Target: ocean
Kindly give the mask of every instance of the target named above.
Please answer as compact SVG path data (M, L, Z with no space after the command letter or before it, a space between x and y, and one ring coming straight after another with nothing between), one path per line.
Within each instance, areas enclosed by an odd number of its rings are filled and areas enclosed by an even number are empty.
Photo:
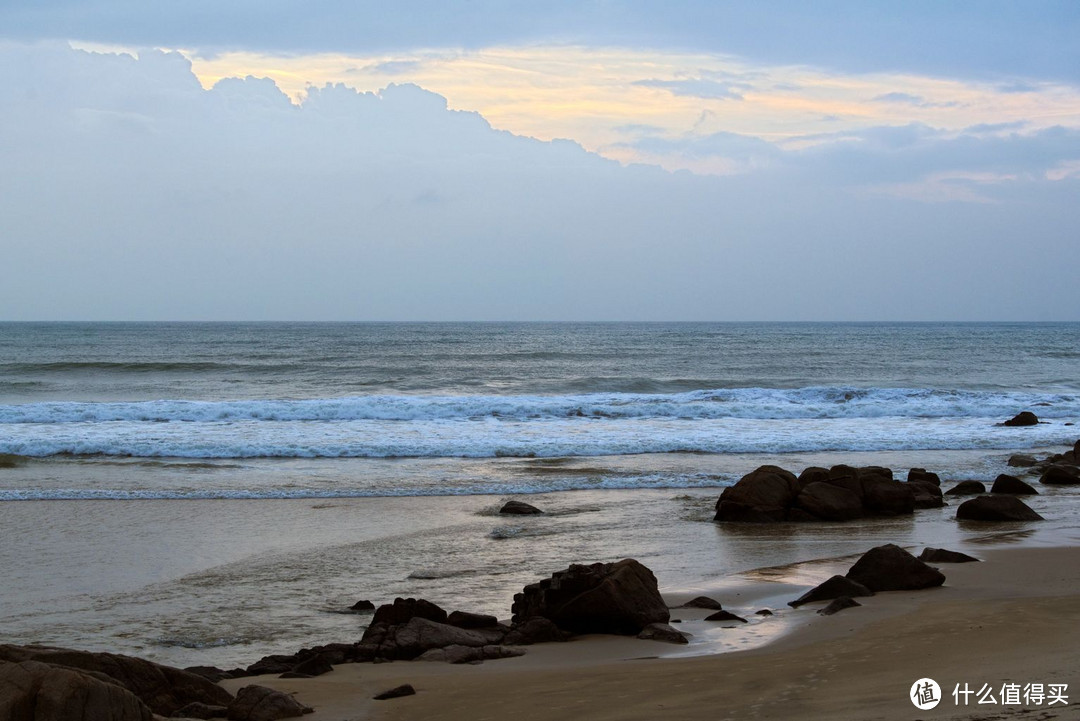
M360 597L420 596L505 618L516 589L567 564L634 555L666 569L660 581L666 589L708 588L736 570L845 552L868 539L969 541L974 537L940 522L948 511L923 513L917 520L846 524L834 531L723 530L711 522L712 505L721 489L764 462L791 468L840 463L888 465L902 478L911 466L927 467L948 480L995 478L1012 452L1060 452L1080 435L1080 324L580 323L2 323L0 331L0 563L8 580L0 594L0 641L48 643L126 651L174 663L233 665L320 642L356 639L365 619L340 612ZM508 519L496 513L501 500L519 494L550 512L542 518ZM1026 409L1044 421L1034 427L1008 428L1000 423Z

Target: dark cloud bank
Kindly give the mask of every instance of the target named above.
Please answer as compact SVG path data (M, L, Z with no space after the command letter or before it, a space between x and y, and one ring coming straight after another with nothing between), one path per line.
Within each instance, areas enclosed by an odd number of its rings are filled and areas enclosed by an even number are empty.
M1080 319L1080 289L1058 269L1074 263L1080 180L1047 180L1047 171L1080 157L1077 131L1058 128L1028 134L983 128L956 136L921 126L879 129L832 139L807 151L784 151L758 139L721 135L682 141L643 137L640 143L685 143L677 152L724 156L754 169L736 176L710 177L643 166L623 167L567 141L542 142L495 130L478 114L447 110L444 98L411 85L391 86L374 95L338 86L313 89L297 108L269 80L229 79L203 91L183 57L148 51L138 59L73 51L64 45L0 46L0 236L5 274L0 290L0 315L5 319L841 319ZM938 174L970 200L932 202L896 196L890 189ZM1012 177L998 182L957 178L962 171Z

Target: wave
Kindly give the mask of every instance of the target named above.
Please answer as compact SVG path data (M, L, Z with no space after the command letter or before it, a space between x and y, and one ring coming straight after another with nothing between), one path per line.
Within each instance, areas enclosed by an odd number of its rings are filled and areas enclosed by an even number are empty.
M898 417L931 418L1010 417L1020 410L1038 408L1040 417L1059 418L1080 415L1080 395L1074 394L897 388L811 387L794 389L742 388L704 390L678 393L595 393L574 395L462 396L383 395L297 400L86 402L52 402L0 405L0 423L95 423L124 421L153 422L481 420L525 421L551 419L636 419L659 418L684 419L801 419Z

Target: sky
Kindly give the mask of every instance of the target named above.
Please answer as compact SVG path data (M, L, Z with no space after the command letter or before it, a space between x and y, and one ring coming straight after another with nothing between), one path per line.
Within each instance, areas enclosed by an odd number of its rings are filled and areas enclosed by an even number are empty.
M1080 288L1071 269L1080 241L1080 2L1059 2L630 2L433 2L59 0L0 4L0 320L1080 320Z

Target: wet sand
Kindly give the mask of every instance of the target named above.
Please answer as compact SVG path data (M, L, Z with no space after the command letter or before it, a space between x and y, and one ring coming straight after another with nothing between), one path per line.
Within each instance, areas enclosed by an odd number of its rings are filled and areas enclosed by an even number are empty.
M958 705L952 693L957 684L977 691L987 683L1000 703L1002 683L1068 684L1074 694L1078 691L1080 599L1076 569L1080 568L1080 546L1065 536L1066 547L989 548L978 554L982 563L939 564L947 578L945 587L915 592L890 592L859 600L863 605L826 618L815 613L822 603L784 611L758 624L760 634L772 622L781 630L756 648L680 658L687 648L633 639L586 637L568 643L533 646L525 657L465 666L418 662L344 665L315 679L287 680L265 677L224 682L230 690L255 682L292 692L315 710L312 721L351 721L355 719L516 719L763 719L1075 718L1077 698L1066 705L978 705L976 694ZM739 603L752 606L790 591L794 599L807 582L820 581L851 563L836 559L747 574L730 581L727 592L740 594ZM919 711L908 698L913 682L927 676L939 682L944 698L934 710ZM373 694L406 682L418 689L415 696L385 701L371 701ZM702 625L689 620L680 626L691 633ZM722 588L717 597L728 606L729 599Z

